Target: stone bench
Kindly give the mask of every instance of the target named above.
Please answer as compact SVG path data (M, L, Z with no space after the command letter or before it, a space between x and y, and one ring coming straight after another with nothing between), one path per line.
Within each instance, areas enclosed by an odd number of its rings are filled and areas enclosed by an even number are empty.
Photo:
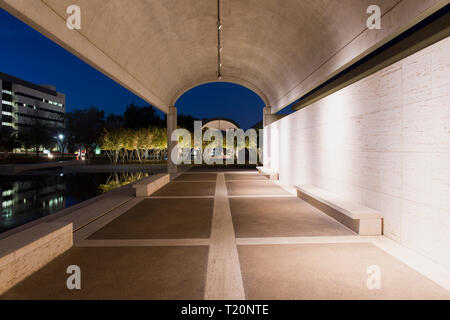
M354 202L345 199L335 194L311 185L302 185L300 186L296 186L298 197L304 200L357 233L360 235L372 236L382 234L382 215L377 211Z
M279 180L279 176L278 172L275 171L267 168L261 167L256 167L258 171L258 174L261 175L268 176L270 180Z
M136 197L146 197L150 195L162 187L170 182L170 175L168 174L155 174L136 183L132 187L136 189Z
M17 284L72 247L73 243L73 230L72 223L56 222L42 223L25 230L12 235L4 239L0 240L0 294Z

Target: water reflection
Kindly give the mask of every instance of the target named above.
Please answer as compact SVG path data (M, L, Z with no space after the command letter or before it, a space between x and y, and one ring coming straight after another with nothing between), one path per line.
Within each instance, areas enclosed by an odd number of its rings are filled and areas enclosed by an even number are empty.
M36 171L18 176L0 176L0 201L1 205L0 218L0 233L39 218L56 212L88 199L146 177L153 173L147 172L138 172L128 173L124 172L108 173L78 173L64 174L60 171Z

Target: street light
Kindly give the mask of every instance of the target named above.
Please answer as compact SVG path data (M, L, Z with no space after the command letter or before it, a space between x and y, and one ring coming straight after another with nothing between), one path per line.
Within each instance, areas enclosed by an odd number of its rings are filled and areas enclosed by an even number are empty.
M63 134L59 134L58 137L58 141L60 146L61 154L61 160L63 160L64 148L63 139L64 141L64 136Z

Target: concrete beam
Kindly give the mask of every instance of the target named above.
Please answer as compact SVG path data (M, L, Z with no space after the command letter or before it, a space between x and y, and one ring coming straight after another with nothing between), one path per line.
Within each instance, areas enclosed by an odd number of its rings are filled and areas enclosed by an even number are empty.
M272 114L272 109L270 106L266 106L263 110L263 125L264 127L269 125L274 122L279 120L285 117L287 115L282 115Z
M273 111L277 112L315 88L333 77L362 58L366 56L416 24L448 4L448 0L430 0L416 1L400 0L389 10L382 12L381 22L383 27L379 30L371 30L366 28L340 50L332 55L329 59L319 66L286 94L276 101L272 101ZM379 1L371 1L375 4L379 5L383 8ZM345 2L340 2L344 6Z
M84 36L83 33L77 30L69 30L66 25L66 20L68 15L55 11L53 6L41 0L32 1L24 0L0 0L0 7L12 14L45 36L107 76L148 102L166 114L168 103L161 98L140 80L137 79L130 69L114 60L109 53L99 48L96 43Z

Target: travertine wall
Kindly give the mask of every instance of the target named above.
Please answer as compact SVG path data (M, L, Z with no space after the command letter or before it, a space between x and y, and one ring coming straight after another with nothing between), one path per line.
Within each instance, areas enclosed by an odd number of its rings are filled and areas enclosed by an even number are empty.
M447 38L425 49L274 123L265 128L265 166L279 171L281 183L289 185L302 184L313 184L380 211L384 218L384 234L450 269L450 42Z
M57 257L72 247L73 243L73 227L72 223L58 222L53 222L49 223L42 223L4 239L0 240L0 295L32 274Z

